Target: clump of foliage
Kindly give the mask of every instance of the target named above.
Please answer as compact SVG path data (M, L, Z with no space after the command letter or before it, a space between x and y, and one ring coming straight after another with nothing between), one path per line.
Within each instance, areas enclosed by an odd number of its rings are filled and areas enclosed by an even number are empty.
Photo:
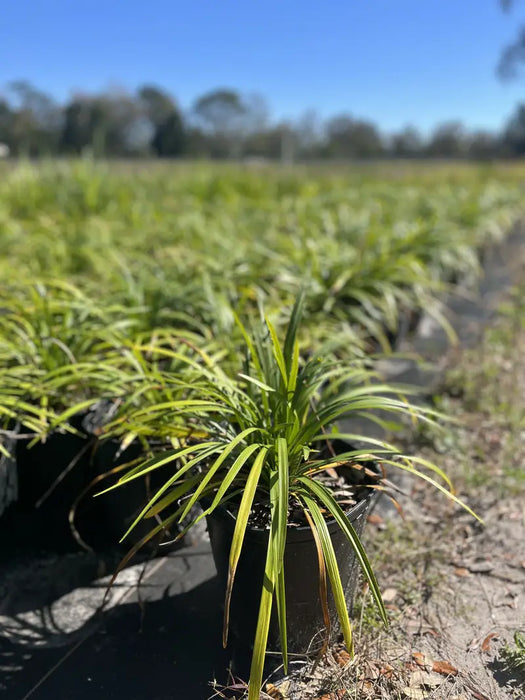
M513 641L511 644L507 643L501 650L501 655L507 668L525 674L525 632L517 630L514 634Z

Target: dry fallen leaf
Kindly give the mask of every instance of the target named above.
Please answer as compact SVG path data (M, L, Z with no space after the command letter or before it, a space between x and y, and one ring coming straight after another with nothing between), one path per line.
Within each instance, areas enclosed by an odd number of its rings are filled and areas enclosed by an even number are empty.
M411 675L410 682L410 687L418 687L422 686L432 688L438 687L440 685L445 681L437 674L421 670L417 670Z
M366 680L361 683L361 694L365 693L366 697L374 696L375 698L374 688L374 684L370 681ZM363 695L363 700L364 700L364 696ZM347 692L347 696L348 698L348 694Z
M403 665L404 670L408 672L409 671L414 671L418 670L418 666L416 663L408 662L404 662Z
M379 669L379 675L387 678L391 678L393 675L395 669L390 664L386 663L384 666Z
M465 568L459 567L454 570L454 574L459 577L467 577L471 575L470 571Z
M290 686L290 681L285 681L278 687L271 683L268 683L265 690L268 695L275 700L288 700L288 693Z
M346 650L342 649L343 650L335 651L333 655L336 662L339 666L343 667L347 665L351 660L351 656Z
M490 646L491 640L498 637L499 636L495 633L490 633L490 634L486 636L481 645L481 650L484 652L489 652L490 650Z
M405 687L403 690L403 694L411 700L425 700L428 694L428 691L423 691L422 689L418 688Z
M328 694L323 695L316 699L317 700L342 700L345 696L347 691L343 690L336 690L338 691L331 692Z
M378 665L372 660L368 659L361 662L361 678L368 680L376 680L380 675L380 669Z
M437 632L432 628L432 626L423 622L419 619L407 619L405 623L405 630L407 634L423 636L424 635L439 636Z
M457 675L458 670L447 661L434 661L429 655L418 652L414 652L412 655L414 660L419 667L429 671L443 675Z
M452 675L454 676L458 674L458 669L453 666L447 661L435 661L432 666L432 670L436 673L444 675Z
M480 640L476 638L475 638L473 639L472 639L467 648L467 651L470 652L478 650L480 646Z

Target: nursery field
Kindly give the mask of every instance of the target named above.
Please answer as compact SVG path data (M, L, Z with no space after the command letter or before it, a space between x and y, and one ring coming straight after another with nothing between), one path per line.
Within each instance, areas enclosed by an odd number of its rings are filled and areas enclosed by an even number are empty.
M233 311L244 317L261 305L278 326L286 321L293 299L303 288L308 296L303 341L313 348L328 340L333 346L387 349L396 336L401 320L421 308L440 313L434 302L446 285L475 283L483 248L505 236L524 208L525 168L517 166L413 165L287 169L196 165L94 165L76 162L31 166L4 166L0 189L0 252L1 308L18 310L20 332L29 331L23 320L43 322L43 302L56 323L75 327L75 339L59 336L70 352L56 345L48 352L85 361L93 345L85 341L102 326L110 326L121 339L167 327L188 330L228 348L235 340ZM48 327L48 346L59 328ZM65 313L53 317L55 302Z
M18 573L30 571L43 552L90 559L88 580L123 570L140 549L145 558L157 556L161 538L168 556L152 565L155 572L175 564L179 545L190 562L195 542L211 546L217 573L212 585L224 603L223 646L230 638L234 668L250 684L216 685L216 697L260 697L271 649L280 649L285 670L289 654L314 661L312 670L274 697L353 697L345 686L359 688L364 697L428 697L466 697L487 700L484 659L472 666L450 646L414 646L407 629L433 610L426 604L452 569L452 600L460 579L473 601L468 576L519 567L520 578L501 578L518 590L524 564L511 549L481 538L483 515L497 523L502 515L522 526L522 485L523 285L516 287L499 313L505 319L471 352L447 353L471 318L478 326L492 286L498 293L521 280L523 264L525 166L407 163L276 168L268 165L104 163L65 162L0 164L0 564L13 582L0 613L6 658L39 641L12 625L7 616L59 597L32 584L24 603L17 603ZM435 396L389 380L387 367L421 366L415 354L434 342L427 358L450 368ZM502 618L492 605L487 612L507 645L519 594L512 588L501 605L512 611ZM189 667L202 655L224 681L225 656L218 657L215 633L204 639L210 654L188 653ZM383 505L370 515L378 491L385 492L407 519L402 522ZM379 623L390 620L397 647L380 648ZM78 586L69 573L53 583L61 595ZM193 563L172 584L183 596ZM49 671L45 659L33 694L67 657ZM197 585L192 613L208 610ZM365 583L349 620L359 571ZM497 636L475 629L483 650ZM473 307L456 313L446 308L460 298ZM184 624L175 647L183 654L188 643ZM519 697L508 679L509 695L492 693L490 700ZM59 644L83 644L91 632L83 638L66 635ZM374 539L373 566L361 540ZM306 531L309 539L301 557L294 548ZM361 646L353 660L355 612L360 612L355 638ZM448 665L430 677L438 654ZM205 549L205 580L215 570ZM204 676L187 681L211 691ZM334 646L333 624L347 650ZM6 682L19 682L12 662ZM424 563L410 568L417 553ZM459 608L444 621L455 623ZM202 533L206 515L209 539Z

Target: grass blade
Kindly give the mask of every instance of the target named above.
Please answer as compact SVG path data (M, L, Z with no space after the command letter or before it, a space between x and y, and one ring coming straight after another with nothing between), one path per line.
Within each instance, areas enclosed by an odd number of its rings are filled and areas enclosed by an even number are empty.
M255 459L246 483L236 520L235 530L234 530L230 552L228 578L225 597L225 601L223 631L223 646L226 647L228 634L229 620L229 611L234 580L237 567L243 544L249 515L251 510L255 493L268 450L265 446L260 450Z

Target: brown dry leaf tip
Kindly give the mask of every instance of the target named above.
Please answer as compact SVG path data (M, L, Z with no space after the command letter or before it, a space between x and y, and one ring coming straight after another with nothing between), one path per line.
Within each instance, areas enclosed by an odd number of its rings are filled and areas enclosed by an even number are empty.
M460 567L456 568L455 567L454 573L456 576L461 577L467 577L471 575L471 573L468 569Z
M333 655L335 661L339 666L344 667L351 661L351 656L346 650L342 649L341 650L335 651Z
M346 691L341 689L336 691L335 691L316 698L316 700L342 700L346 695Z
M497 639L498 635L495 633L490 633L490 634L486 636L481 645L481 650L484 652L489 652L490 650L491 640L493 639Z

